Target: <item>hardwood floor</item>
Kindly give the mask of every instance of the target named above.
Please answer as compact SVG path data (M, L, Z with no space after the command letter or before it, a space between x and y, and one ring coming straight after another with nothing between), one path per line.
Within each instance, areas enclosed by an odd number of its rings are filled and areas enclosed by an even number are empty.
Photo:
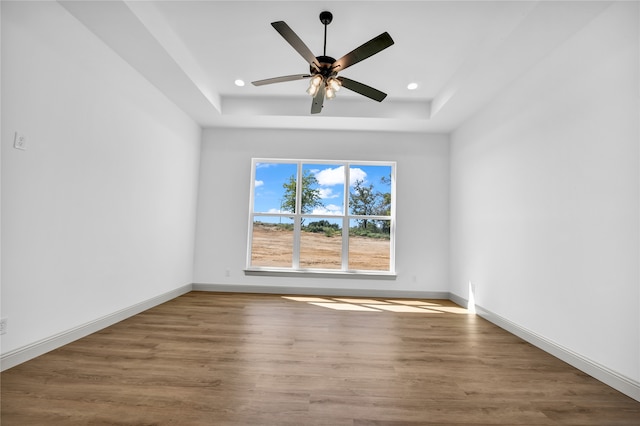
M445 300L412 301L383 299L315 298L289 298L273 295L192 292L2 373L1 426L24 425L405 425L640 425L640 403L618 392L484 320Z

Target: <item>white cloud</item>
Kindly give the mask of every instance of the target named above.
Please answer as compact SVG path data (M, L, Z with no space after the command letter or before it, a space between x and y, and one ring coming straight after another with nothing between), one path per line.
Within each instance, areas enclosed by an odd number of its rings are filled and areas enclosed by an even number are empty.
M254 187L256 188L261 186L264 185L264 181L260 180L255 180Z
M365 171L359 168L354 168L350 169L350 185L354 184L356 180L366 181L366 179L367 175Z
M318 181L319 185L324 186L331 186L344 183L344 165L336 168L331 168L325 169L315 173L315 176Z
M329 211L335 212L338 214L342 214L342 206L333 204L330 204L326 206L326 209Z
M337 205L331 204L330 204L326 206L316 207L312 212L312 214L325 215L341 215L342 213L342 207Z
M256 163L256 168L258 169L262 168L266 168L270 167L277 166L277 163Z
M330 199L337 198L341 195L339 194L335 194L331 188L319 188L318 191L319 191L319 195L321 199Z
M267 213L291 213L291 212L287 210L283 210L275 208L272 208L268 210Z
M344 166L340 166L338 167L325 169L314 173L319 185L324 186L331 186L340 184L344 184ZM366 180L366 172L359 168L350 168L350 184L353 185L356 180Z

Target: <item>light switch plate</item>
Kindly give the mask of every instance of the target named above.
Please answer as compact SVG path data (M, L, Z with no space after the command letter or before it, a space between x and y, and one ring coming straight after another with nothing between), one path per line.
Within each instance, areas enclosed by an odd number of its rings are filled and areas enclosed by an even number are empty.
M18 132L15 132L14 143L13 145L15 149L26 150L27 145L26 136Z

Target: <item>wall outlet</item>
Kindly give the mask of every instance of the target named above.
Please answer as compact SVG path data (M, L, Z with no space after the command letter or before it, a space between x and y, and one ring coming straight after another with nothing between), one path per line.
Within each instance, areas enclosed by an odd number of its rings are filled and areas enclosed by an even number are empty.
M26 136L25 135L18 132L15 132L14 141L14 148L22 150L26 150L27 146Z
M1 318L0 321L0 335L5 334L7 331L7 318Z

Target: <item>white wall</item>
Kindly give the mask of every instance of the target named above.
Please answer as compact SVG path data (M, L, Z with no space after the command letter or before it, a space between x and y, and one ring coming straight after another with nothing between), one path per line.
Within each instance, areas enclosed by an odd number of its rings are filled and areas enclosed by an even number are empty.
M448 137L440 135L390 134L384 133L256 130L208 129L203 134L196 245L195 284L238 285L238 291L242 291L241 285L260 286L282 286L325 289L386 290L414 292L448 292L448 170L449 154ZM364 160L384 160L397 162L397 221L396 258L397 280L391 280L246 276L243 271L246 260L251 162L252 157L281 158ZM231 272L229 277L224 276L227 269Z
M196 124L55 2L2 2L2 316L8 317L8 332L2 339L2 354L27 346L193 282L192 272L200 138L200 129ZM29 148L23 152L12 148L13 131L24 132Z
M615 3L521 78L452 135L451 160L451 291L464 298L468 297L469 282L475 287L475 301L481 307L519 326L631 380L640 381L639 166L638 86L639 82L638 33L638 2Z

